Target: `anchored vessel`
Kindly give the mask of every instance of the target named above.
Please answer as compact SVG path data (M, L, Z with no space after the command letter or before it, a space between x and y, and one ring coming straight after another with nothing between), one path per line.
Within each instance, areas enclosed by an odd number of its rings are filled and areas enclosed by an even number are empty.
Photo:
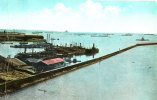
M36 73L44 72L45 71L52 70L58 68L63 67L65 66L64 59L57 57L56 52L52 44L48 43L42 43L38 44L24 44L11 46L11 47L18 48L24 48L24 53L20 53L15 56L17 58L24 62L28 65L34 67L36 69ZM44 51L38 52L33 52L34 47L35 48L44 48ZM32 49L32 52L30 53L26 53L27 49Z
M144 39L144 37L140 38L142 39L136 39L136 41L149 41L149 39Z

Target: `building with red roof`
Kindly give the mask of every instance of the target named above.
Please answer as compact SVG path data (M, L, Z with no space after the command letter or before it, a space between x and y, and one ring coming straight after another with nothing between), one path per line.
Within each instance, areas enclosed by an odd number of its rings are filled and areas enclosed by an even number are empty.
M34 66L38 72L42 72L51 70L59 68L65 66L64 59L60 58L50 58L52 59L40 60L34 60L30 59L32 60L29 59L27 63L29 63L29 65Z

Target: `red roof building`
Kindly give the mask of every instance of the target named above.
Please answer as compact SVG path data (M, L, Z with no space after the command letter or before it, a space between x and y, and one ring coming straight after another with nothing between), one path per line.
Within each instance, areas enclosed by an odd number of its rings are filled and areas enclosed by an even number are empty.
M43 60L42 62L47 65L53 64L65 61L61 58L55 58L53 59Z

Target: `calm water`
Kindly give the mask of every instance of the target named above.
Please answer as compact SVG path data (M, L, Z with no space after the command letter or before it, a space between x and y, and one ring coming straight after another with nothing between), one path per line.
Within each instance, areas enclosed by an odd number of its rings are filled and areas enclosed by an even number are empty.
M144 47L138 47L130 50L118 55L100 62L81 69L52 79L38 84L24 89L8 95L6 97L7 100L62 100L157 100L157 86L156 88L157 80L157 61L156 63L157 55L157 46L146 46ZM46 92L40 91L37 89L42 89L48 91ZM3 100L4 98L5 97L0 98Z
M21 90L14 93L10 94L5 97L0 97L0 99L5 100L3 99L10 100L47 100L157 100L156 96L157 92L156 83L157 85L157 65L156 61L157 57L157 46L146 46L144 47L138 47L123 53L98 63L67 74L52 79ZM92 47L93 43L98 47L100 52L94 56L98 57L132 45L140 41L135 41L144 35L139 34L135 34L132 36L122 36L119 34L109 35L109 37L91 37L91 34L86 34L82 35L71 33L54 33L50 35L53 38L59 38L59 40L49 41L55 44L61 45L70 44L81 43L85 47ZM13 58L17 52L23 52L23 49L18 49L10 48L9 44L4 45L0 44L0 54L6 57L10 54ZM145 35L144 37L152 41L157 41L157 35ZM84 61L94 58L91 56L77 56L78 60ZM48 92L39 91L38 89L46 90ZM47 33L44 33L45 40L47 36ZM40 49L35 51L40 51ZM18 43L13 43L16 44Z
M94 33L82 33L84 34L78 33L58 33L52 32L54 33L44 33L40 34L43 35L46 40L47 38L47 34L50 34L51 36L51 38L59 39L60 40L48 41L56 45L65 45L67 43L68 47L71 44L76 44L74 43L80 44L81 42L82 46L89 48L87 47L93 47L93 42L98 49L99 47L99 53L97 53L94 57L100 57L101 56L118 50L122 48L128 47L128 46L136 44L138 42L142 42L140 41L136 41L136 39L140 39L143 35L144 34L133 34L133 36L121 36L121 34L118 34L110 35L107 37L91 37L92 34L96 34ZM11 57L14 57L17 53L22 52L24 52L24 49L10 48L10 45L18 44L19 43L16 43L12 44L0 44L0 55L7 57L9 55L11 55ZM88 56L82 55L84 56L77 56L77 59L83 61L84 61L94 58L92 57L94 56ZM145 38L150 40L151 41L157 41L157 35L144 35ZM34 51L41 51L44 49L34 49ZM28 48L27 52L31 52L33 50L29 49ZM99 33L97 34L101 35L104 33ZM27 33L30 34L30 32Z

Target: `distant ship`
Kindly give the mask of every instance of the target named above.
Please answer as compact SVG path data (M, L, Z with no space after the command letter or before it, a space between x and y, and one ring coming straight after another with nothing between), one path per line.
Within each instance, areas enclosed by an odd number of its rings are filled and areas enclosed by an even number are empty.
M22 44L20 45L24 44L28 44L28 42L19 42L19 44Z
M144 39L144 37L140 38L142 39L136 39L136 41L149 41L149 39Z
M108 35L91 35L91 37L108 37Z
M68 30L65 30L65 32L68 32Z
M128 33L123 35L121 36L132 36L132 34Z

